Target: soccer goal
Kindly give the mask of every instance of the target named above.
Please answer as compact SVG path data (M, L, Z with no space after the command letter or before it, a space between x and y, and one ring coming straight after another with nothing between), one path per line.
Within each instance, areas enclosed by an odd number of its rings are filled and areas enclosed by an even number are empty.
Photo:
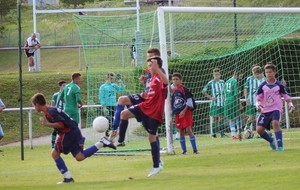
M212 78L213 68L219 68L224 81L228 80L236 70L243 75L240 82L240 91L243 91L245 79L252 74L250 69L255 65L263 66L268 62L273 62L278 67L278 79L286 81L291 96L295 99L296 108L299 104L298 98L300 81L298 64L300 53L299 33L300 25L300 8L220 8L159 7L156 12L143 13L139 15L140 25L137 32L136 24L137 16L132 14L112 16L74 16L82 43L87 70L88 91L87 104L99 103L99 86L104 83L107 72L114 72L121 75L123 81L126 86L126 91L117 95L126 95L141 92L144 87L139 84L138 77L145 72L146 62L136 65L131 65L130 48L132 37L136 39L135 44L139 50L141 60L145 59L146 52L149 47L159 47L162 54L163 66L169 76L175 72L180 72L183 76L184 85L192 91L199 104L194 114L194 132L200 137L210 137L211 129L211 119L209 115L210 100L205 99L202 92L204 87ZM169 98L166 102L166 110L165 125L158 130L161 138L161 147L165 147L168 153L173 154L175 149L180 146L178 141L174 141L173 135L176 131L173 126ZM136 149L131 151L148 150L147 134L140 124L131 119L129 128L127 149ZM282 127L296 128L299 124L299 111L292 115L283 115ZM91 127L91 123L94 117L106 114L101 108L90 108L87 112L87 128ZM245 109L238 113L242 122L246 120ZM228 122L224 120L224 133L229 134ZM87 140L99 135L94 133L87 136ZM217 142L208 140L207 143L215 144ZM219 126L216 127L217 132L221 131ZM244 102L242 95L240 99ZM200 146L204 144L199 142Z
M203 94L204 88L209 81L213 79L213 69L218 68L221 73L221 80L226 81L233 76L234 72L240 72L240 76L238 89L241 101L244 102L243 91L246 78L252 75L251 69L255 64L262 67L268 62L273 62L277 67L278 79L286 83L290 95L295 99L294 102L298 108L299 85L300 79L299 75L300 37L300 8L260 8L196 7L159 7L158 12L159 38L160 48L163 60L165 69L170 75L175 72L180 72L183 76L184 85L188 87L194 94L199 104L198 108L194 113L194 132L198 134L210 136L212 126L209 114L210 110L210 100L206 99ZM299 124L299 113L298 111L293 115L285 114L282 121L282 128L296 128ZM171 115L169 107L166 111L166 127L168 132L171 127ZM238 114L244 126L246 120L245 107ZM223 124L225 128L225 134L230 131L228 121L224 120ZM171 139L171 133L166 136ZM217 132L222 129L216 128ZM218 122L220 127L222 122Z

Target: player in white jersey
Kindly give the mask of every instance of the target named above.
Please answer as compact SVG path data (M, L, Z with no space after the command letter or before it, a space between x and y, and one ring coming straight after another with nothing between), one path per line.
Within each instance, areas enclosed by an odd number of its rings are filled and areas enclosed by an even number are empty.
M266 78L264 77L262 68L259 66L256 66L252 67L252 76L249 76L246 81L244 85L244 94L246 101L246 114L248 117L245 127L245 129L248 129L253 130L253 126L255 126L255 120L257 112L256 111L255 105L256 101L255 99L257 94L257 90L260 84L266 80Z
M221 75L220 70L219 68L215 68L213 71L213 75L214 79L208 82L203 89L202 92L206 98L207 97L210 101L211 99L210 108L210 114L209 112L210 118L211 116L213 120L212 123L212 134L211 134L213 138L216 138L216 128L218 124L221 130L221 137L224 137L224 131L225 127L224 122L224 99L223 94L224 80L220 80Z
M30 34L32 35L26 40L25 48L24 46L26 57L27 55L28 63L28 69L31 73L31 71L35 71L34 55L35 51L41 47L40 41L36 38L36 34L34 33Z

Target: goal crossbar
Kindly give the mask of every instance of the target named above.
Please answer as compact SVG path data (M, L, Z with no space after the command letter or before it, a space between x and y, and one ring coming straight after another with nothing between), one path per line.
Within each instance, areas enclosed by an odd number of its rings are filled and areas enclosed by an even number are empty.
M159 6L158 11L174 13L177 12L182 12L180 13L187 12L207 13L253 13L251 14L260 13L279 13L277 14L284 13L296 13L294 14L300 13L300 8L290 8L282 7L284 8L270 7L160 7Z

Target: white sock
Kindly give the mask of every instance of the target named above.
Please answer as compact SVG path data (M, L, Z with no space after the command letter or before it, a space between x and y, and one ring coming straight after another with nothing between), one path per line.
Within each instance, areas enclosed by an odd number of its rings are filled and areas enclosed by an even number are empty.
M103 143L99 142L95 143L95 145L99 150L102 146L103 148Z
M73 178L72 177L69 171L68 171L63 174L64 178L71 179L69 178Z

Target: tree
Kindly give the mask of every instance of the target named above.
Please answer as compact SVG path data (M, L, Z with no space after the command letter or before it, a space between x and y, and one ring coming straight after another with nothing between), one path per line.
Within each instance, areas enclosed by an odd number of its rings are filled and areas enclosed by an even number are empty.
M73 5L74 8L78 8L76 7L81 4L81 5L85 5L86 2L94 2L94 0L61 0L61 2L69 6L72 5Z
M9 13L11 9L16 9L17 5L17 1L15 0L0 0L0 16L1 24L3 19L8 13Z

